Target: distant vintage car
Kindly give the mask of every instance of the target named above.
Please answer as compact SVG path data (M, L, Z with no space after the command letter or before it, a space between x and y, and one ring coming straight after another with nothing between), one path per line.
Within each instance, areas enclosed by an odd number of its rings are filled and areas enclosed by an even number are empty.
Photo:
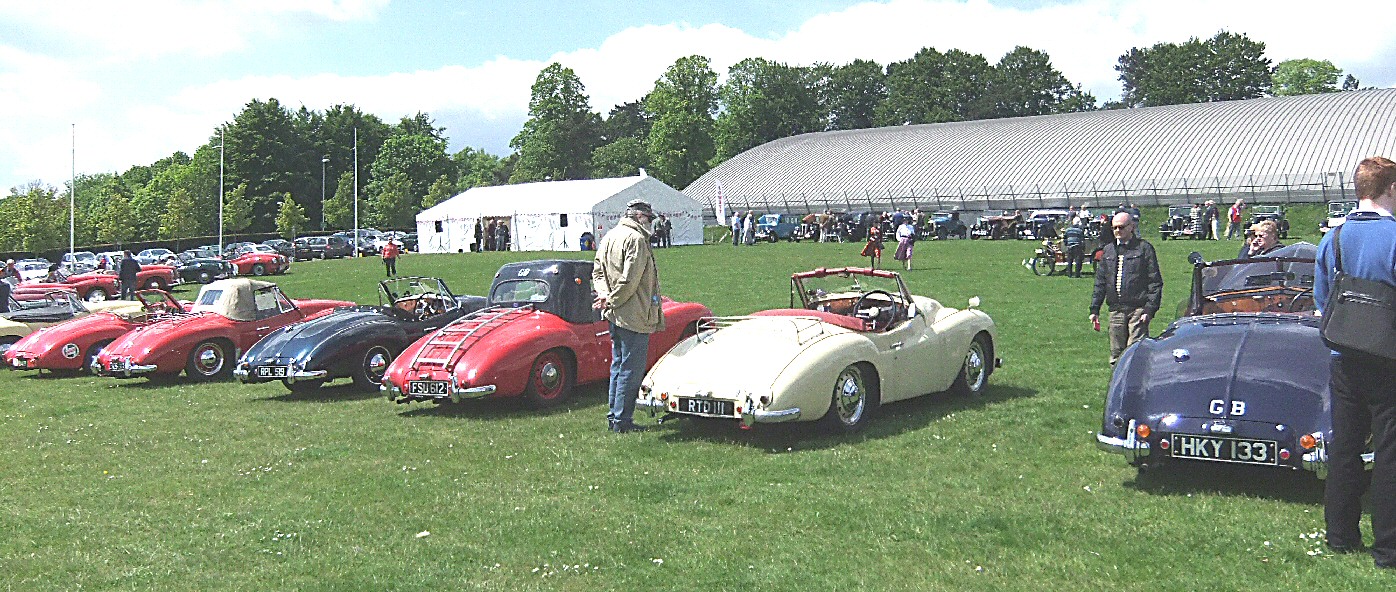
M269 239L262 242L263 245L271 247L278 253L289 258L294 257L294 246L292 242L284 239Z
M93 374L123 378L147 376L154 378L170 378L183 371L193 380L209 380L229 377L240 352L245 351L263 337L284 326L340 306L354 306L352 302L333 300L291 300L274 284L245 277L216 281L203 287L189 312L176 314L128 332L104 348L92 363Z
M353 247L347 240L340 236L332 235L330 236L304 237L297 238L294 242L294 259L299 260L341 258L352 255Z
M76 291L79 297L90 302L99 302L118 297L121 293L116 267L66 276L60 283L42 282L34 282L23 285L28 288L39 289L70 289ZM167 265L142 265L137 277L137 288L144 289L168 290L171 286L181 284L182 280L175 274L174 267Z
M1071 222L1073 213L1067 210L1059 209L1038 209L1030 212L1020 228L1019 238L1039 240L1059 236L1060 232Z
M1327 202L1327 214L1325 220L1321 221L1319 227L1320 234L1322 235L1344 223L1347 215L1357 208L1358 202L1354 200L1347 200L1343 201L1333 201Z
M761 311L749 316L704 319L695 335L678 344L654 365L642 382L638 407L690 417L738 422L745 428L764 423L819 422L837 432L861 429L881 404L948 390L962 395L983 393L997 364L994 321L977 308L977 298L965 309L950 308L929 297L911 295L900 275L890 271L855 268L821 269L793 274L791 282L791 308Z
M30 369L56 371L75 371L87 369L99 351L107 344L128 331L173 313L183 312L193 303L176 301L169 293L158 290L143 290L136 292L136 302L114 301L108 303L83 305L87 307L108 306L106 310L40 329L20 339L4 353L4 366L16 369Z
M930 237L941 240L955 237L963 239L969 237L969 229L960 219L960 213L939 211L931 214L929 220L929 231Z
M1279 205L1255 205L1250 208L1251 217L1249 226L1267 220L1274 221L1279 228L1280 238L1288 238L1288 232L1290 227L1284 208Z
M1204 262L1194 253L1193 286L1183 314L1157 337L1144 339L1127 349L1118 360L1106 395L1102 426L1095 439L1102 450L1123 455L1126 461L1139 469L1191 462L1245 464L1310 471L1323 479L1327 469L1326 444L1332 441L1329 382L1330 351L1321 338L1313 298L1315 246L1298 242L1256 259Z
M346 307L305 321L285 326L259 341L243 355L233 374L244 383L280 381L292 392L314 390L329 380L348 377L358 388L378 390L384 371L397 354L426 334L486 305L486 298L481 296L455 296L441 279L427 277L403 277L384 280L379 285L379 305Z
M143 250L135 254L134 258L143 265L161 264L164 265L173 265L176 258L175 253L169 249L163 248L152 248Z
M979 218L970 232L970 239L984 238L992 240L1003 239L1017 239L1023 220L1021 213L1013 210L1004 210L993 214L987 214Z
M772 242L780 240L792 241L797 240L796 233L801 223L801 215L788 214L764 214L758 218L755 227L755 236L757 240Z
M97 312L110 311L118 312L140 309L140 303L129 301L117 301L94 303L85 303L78 299L76 293L70 289L54 289L45 291L40 297L17 299L12 293L10 303L10 312L0 314L0 353L4 352L19 340L37 330ZM34 288L26 288L32 292Z
M272 247L260 244L248 244L237 248L228 259L236 268L238 275L248 275L255 276L272 275L284 273L290 266L290 259L280 254Z
M1161 240L1190 238L1195 239L1205 238L1205 232L1200 236L1196 231L1198 226L1192 216L1192 205L1174 205L1168 207L1167 219L1159 226Z
M182 281L206 284L218 279L226 279L236 275L236 268L233 263L221 258L203 257L194 256L200 252L190 250L179 254L175 272Z
M84 273L96 269L98 263L96 254L90 251L75 251L77 252L63 254L60 262L61 266L70 273Z
M450 402L483 397L522 397L533 407L547 407L568 399L574 386L608 380L612 348L607 324L593 307L592 261L568 260L542 260L506 264L496 273L488 297L488 306L451 322L407 347L386 369L381 388L390 400L405 404L413 401ZM647 367L683 337L695 331L698 319L712 313L702 304L663 300L666 329L650 336Z

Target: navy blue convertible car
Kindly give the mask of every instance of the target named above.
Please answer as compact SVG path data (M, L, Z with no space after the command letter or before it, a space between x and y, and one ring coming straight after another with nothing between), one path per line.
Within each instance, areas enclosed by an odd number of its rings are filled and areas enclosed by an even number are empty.
M1329 377L1330 354L1320 335L1313 297L1315 246L1300 242L1273 252L1263 258L1204 262L1194 254L1193 286L1184 313L1157 337L1140 341L1122 354L1109 385L1102 426L1096 438L1101 449L1122 455L1132 465L1141 469L1176 462L1235 463L1311 471L1321 479L1327 474L1325 443L1331 441Z

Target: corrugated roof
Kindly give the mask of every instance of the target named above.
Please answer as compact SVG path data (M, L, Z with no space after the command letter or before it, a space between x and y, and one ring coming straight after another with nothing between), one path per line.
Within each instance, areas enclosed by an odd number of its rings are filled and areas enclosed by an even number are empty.
M1086 192L1145 194L1196 194L1197 187L1230 187L1336 183L1338 171L1348 176L1360 159L1374 155L1396 156L1396 89L1373 90L1043 116L813 133L776 140L751 149L720 164L686 187L683 192L711 207L719 180L728 205L843 201L844 196L950 196L1079 195Z

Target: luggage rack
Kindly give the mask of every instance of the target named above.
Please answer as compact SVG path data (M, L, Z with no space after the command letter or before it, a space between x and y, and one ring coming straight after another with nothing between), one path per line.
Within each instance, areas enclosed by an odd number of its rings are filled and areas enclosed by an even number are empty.
M811 339L824 334L823 321L815 316L728 316L724 317L703 317L698 320L698 342L707 343L715 332L732 326L740 322L755 319L773 319L786 320L791 323L797 343L802 344Z
M409 367L413 371L417 371L422 363L433 364L445 367L477 332L506 317L531 313L534 309L533 304L519 307L505 307L493 306L476 311L452 321L434 332L416 353ZM452 346L450 351L444 358L424 357L424 353L433 346Z

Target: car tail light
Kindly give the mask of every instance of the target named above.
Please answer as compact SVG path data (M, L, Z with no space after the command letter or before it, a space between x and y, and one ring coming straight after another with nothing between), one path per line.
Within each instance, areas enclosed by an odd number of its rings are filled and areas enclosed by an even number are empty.
M1143 438L1148 438L1151 434L1151 429L1148 425L1144 424L1139 424L1136 428L1136 433L1138 437Z
M1311 450L1316 446L1317 442L1316 438L1311 434L1304 434L1299 439L1299 443L1302 448L1306 450Z
M1289 460L1291 456L1291 452L1286 449L1281 449L1279 452L1279 459L1285 461Z
M1161 450L1167 450L1170 446L1169 440L1165 439L1161 439L1158 444Z

